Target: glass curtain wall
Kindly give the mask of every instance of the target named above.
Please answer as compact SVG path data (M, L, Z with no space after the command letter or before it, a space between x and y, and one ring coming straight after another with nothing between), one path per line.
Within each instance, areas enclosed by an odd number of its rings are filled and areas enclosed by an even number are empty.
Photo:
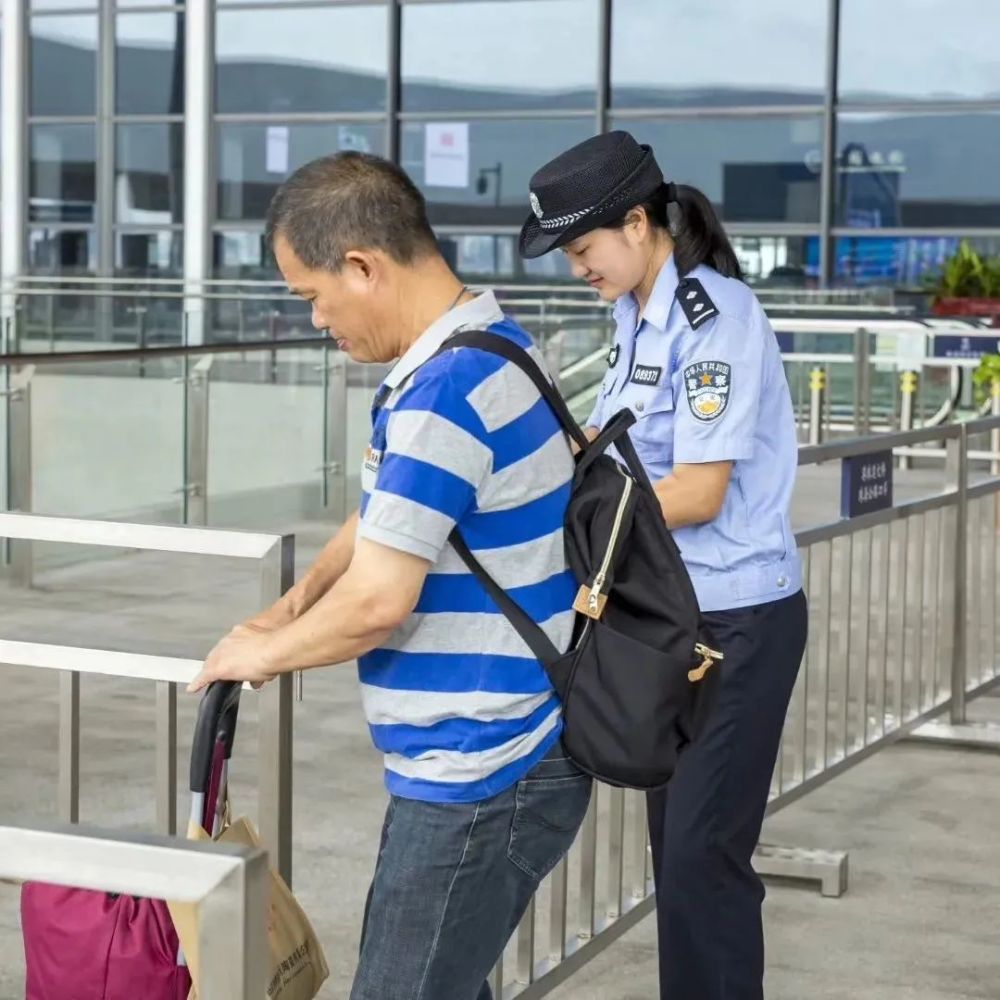
M1000 62L993 51L1000 32L1000 6L992 0L952 0L945 36L931 29L940 18L940 0L762 0L743 6L727 0L245 0L219 0L215 6L209 162L212 277L237 280L274 277L261 237L267 203L283 176L313 157L348 148L388 155L402 164L424 191L446 255L470 279L541 283L568 277L560 255L525 265L515 251L530 175L544 160L599 130L625 128L652 145L671 179L703 188L723 217L751 280L769 284L914 284L965 236L988 248L1000 238ZM178 277L183 263L185 6L144 0L28 0L27 267L36 274Z

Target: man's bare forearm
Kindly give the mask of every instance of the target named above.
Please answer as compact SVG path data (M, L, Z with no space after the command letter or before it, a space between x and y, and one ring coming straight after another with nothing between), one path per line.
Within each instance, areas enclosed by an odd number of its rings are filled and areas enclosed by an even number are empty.
M252 618L248 624L266 628L276 628L285 625L301 616L322 598L346 572L353 556L358 522L358 514L356 510L347 520L321 551L313 563L300 580L281 598L272 606Z

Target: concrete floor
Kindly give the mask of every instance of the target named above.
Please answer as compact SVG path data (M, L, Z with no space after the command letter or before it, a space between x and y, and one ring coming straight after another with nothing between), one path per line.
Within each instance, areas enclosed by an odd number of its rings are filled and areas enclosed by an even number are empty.
M765 909L768 940L768 1000L803 1000L807 997L886 1000L995 1000L1000 997L1000 865L996 861L996 829L1000 811L1000 756L906 744L889 748L769 819L764 836L771 843L849 850L851 858L851 889L839 900L824 899L812 887L771 886ZM379 760L367 741L353 669L336 667L307 675L304 702L296 708L295 777L295 888L326 947L332 973L322 998L346 998L356 953L359 922L384 806ZM215 638L256 606L255 573L237 562L137 554L70 566L41 576L31 593L0 589L0 633L3 637L190 656L202 656ZM152 826L152 688L150 684L95 677L83 681L82 821L130 830ZM6 698L0 699L0 821L49 822L55 817L57 674L1 666ZM551 996L556 1000L647 1000L657 995L654 922L647 919ZM0 1000L23 996L16 890L0 884ZM242 709L233 779L237 809L255 812L255 699L246 697ZM798 527L832 516L830 472L803 476L795 509ZM329 533L326 525L296 526L301 567ZM1000 698L985 697L972 704L973 713L1000 720ZM181 697L182 766L195 702ZM924 477L902 487L919 493Z

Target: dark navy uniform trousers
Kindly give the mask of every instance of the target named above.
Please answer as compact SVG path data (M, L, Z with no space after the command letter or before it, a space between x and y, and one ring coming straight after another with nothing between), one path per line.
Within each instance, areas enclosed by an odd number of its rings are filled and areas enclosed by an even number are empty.
M703 614L723 654L716 700L703 733L682 755L667 789L648 794L649 820L656 887L661 1000L763 1000L764 949L761 908L764 896L763 885L750 864L759 837L784 720L806 643L807 609L803 592L789 598L748 608Z

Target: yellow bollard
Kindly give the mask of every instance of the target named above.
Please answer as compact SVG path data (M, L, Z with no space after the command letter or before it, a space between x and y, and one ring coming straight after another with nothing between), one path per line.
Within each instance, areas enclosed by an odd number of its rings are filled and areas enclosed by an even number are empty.
M907 431L913 428L915 401L915 396L918 386L918 374L914 371L905 371L900 374L901 405L900 410L900 431ZM910 468L910 461L908 456L902 454L899 458L899 469L905 470Z

